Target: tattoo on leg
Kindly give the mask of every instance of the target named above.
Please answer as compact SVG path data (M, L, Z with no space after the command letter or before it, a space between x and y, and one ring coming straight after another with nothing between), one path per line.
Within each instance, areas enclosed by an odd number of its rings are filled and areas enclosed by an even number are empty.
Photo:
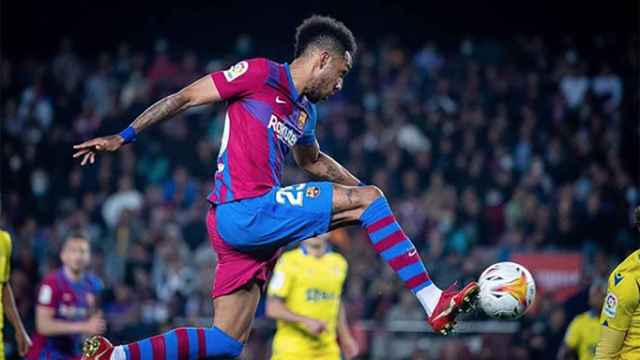
M348 199L350 207L351 206L353 205L353 200L352 196L353 194L353 189L349 188L351 189L347 189L346 195Z

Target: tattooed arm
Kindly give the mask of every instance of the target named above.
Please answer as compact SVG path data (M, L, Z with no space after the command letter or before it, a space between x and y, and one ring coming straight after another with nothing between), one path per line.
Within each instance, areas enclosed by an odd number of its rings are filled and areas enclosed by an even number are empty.
M296 145L293 152L296 163L309 174L314 177L344 185L351 186L356 186L361 183L353 174L328 155L320 151L317 141L309 145Z
M148 108L131 123L130 127L137 134L149 126L176 115L191 107L220 101L221 97L210 75L206 75L179 91L160 100ZM120 134L92 139L73 147L77 151L73 156L74 158L83 157L81 165L92 164L95 160L95 154L100 151L116 151L124 144L125 140Z
M210 75L206 75L198 80L179 91L160 100L147 109L133 121L131 125L135 130L138 133L148 126L174 116L191 107L216 102L221 100L220 95L212 80Z

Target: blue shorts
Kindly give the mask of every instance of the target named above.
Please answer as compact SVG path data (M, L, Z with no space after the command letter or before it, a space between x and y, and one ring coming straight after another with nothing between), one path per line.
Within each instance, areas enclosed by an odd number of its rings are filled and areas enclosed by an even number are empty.
M331 219L333 185L329 182L310 182L284 187L275 187L264 195L255 198L245 199L217 205L216 210L216 223L218 232L224 241L234 248L243 251L250 251L268 248L276 248L287 245L298 243L303 240L328 232Z

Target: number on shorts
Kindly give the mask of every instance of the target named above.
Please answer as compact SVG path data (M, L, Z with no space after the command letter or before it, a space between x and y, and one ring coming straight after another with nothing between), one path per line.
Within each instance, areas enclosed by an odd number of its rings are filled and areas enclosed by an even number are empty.
M276 199L277 203L284 205L288 202L291 206L302 206L304 197L303 190L307 184L299 184L297 185L293 185L281 188L276 192Z

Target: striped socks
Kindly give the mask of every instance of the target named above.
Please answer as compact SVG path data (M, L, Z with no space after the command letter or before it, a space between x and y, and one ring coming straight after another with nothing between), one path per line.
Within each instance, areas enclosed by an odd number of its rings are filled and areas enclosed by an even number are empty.
M429 316L433 311L440 297L441 291L431 280L425 267L414 245L401 228L394 215L385 197L381 196L369 205L360 218L363 228L367 233L372 244L377 253L387 262L402 280L407 288L415 294Z
M237 358L242 351L243 344L216 327L210 328L178 328L169 332L126 345L115 347L110 360L135 360L196 359L213 357L230 358Z

